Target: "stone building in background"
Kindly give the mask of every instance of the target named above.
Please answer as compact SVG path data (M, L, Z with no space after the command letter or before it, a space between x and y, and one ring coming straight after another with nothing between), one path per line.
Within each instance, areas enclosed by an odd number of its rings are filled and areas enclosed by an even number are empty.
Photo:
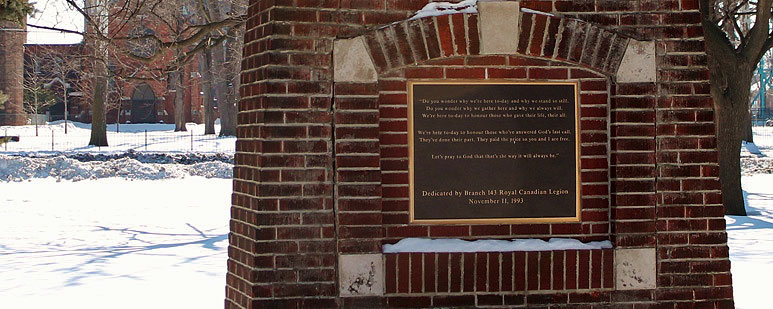
M107 123L174 123L174 99L177 94L170 84L168 75L154 74L143 65L130 67L132 71L127 73L125 66L119 73L127 76L112 78L109 82L107 117ZM83 44L29 44L24 45L25 71L28 75L32 72L46 76L50 83L57 77L45 70L51 60L68 58L75 62L73 55L79 55L88 59L88 54ZM74 69L65 82L69 84L68 95L68 118L72 120L87 123L91 122L89 75L89 66L77 66L80 71ZM184 66L183 82L184 88L183 92L187 122L202 122L203 97L201 94L200 77L198 70L197 57ZM61 120L64 114L63 91L54 91L58 103L50 108L51 120ZM110 68L115 69L127 63L127 59L119 56ZM30 59L40 59L37 69ZM163 63L166 59L159 59L157 63Z
M186 122L203 122L203 99L198 61L198 57L193 57L180 68L184 92L178 94L170 82L170 74L165 69L172 57L170 52L149 63L140 62L132 59L130 54L147 56L149 52L155 52L154 45L128 41L117 41L122 46L111 46L109 54L111 77L108 83L108 97L106 109L106 123L174 123L174 102L177 95L183 95ZM51 85L57 103L46 110L51 116L50 120L60 120L64 118L64 84L68 84L67 97L68 120L91 123L91 105L90 68L86 63L93 57L85 43L59 44L52 42L45 44L25 44L25 31L2 30L0 36L0 56L11 60L0 63L3 74L0 78L3 92L13 95L4 109L0 106L0 125L10 124L15 125L26 124L27 120L23 107L22 76L40 75L41 82ZM166 39L170 36L159 23L148 17L132 19L132 24L110 27L110 37L128 37L152 33ZM69 73L51 72L56 61L69 68ZM12 74L16 67L21 68L23 63L24 69ZM18 84L18 89L12 86Z

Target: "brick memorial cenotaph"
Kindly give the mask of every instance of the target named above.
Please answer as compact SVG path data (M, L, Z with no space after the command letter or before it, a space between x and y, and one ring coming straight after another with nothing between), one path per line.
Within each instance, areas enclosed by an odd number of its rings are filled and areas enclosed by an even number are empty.
M733 308L733 295L718 170L714 117L698 0L624 1L465 1L458 3L431 3L425 0L251 0L245 37L225 308L402 308L406 307Z

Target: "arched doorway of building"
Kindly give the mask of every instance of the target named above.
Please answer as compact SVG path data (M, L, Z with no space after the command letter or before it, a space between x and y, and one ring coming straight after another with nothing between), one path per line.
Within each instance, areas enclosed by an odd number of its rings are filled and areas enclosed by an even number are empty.
M148 84L144 83L136 87L132 96L131 105L131 123L153 123L157 122L157 116L155 104L156 102L156 97L151 87Z

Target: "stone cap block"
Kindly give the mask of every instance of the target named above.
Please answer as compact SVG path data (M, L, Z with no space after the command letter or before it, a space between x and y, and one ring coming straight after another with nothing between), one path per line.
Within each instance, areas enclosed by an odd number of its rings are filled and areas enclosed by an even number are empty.
M627 47L619 68L616 75L616 81L620 83L631 83L656 82L657 76L655 53L655 42L649 41L642 41L630 40Z
M370 296L379 296L384 295L384 284L385 280L382 254L351 254L349 255L341 255L339 258L339 278L340 286L339 294L343 297Z
M637 248L633 249L615 249L615 270L616 284L615 286L617 290L627 290L652 289L656 288L656 252L655 248Z
M481 38L481 54L517 54L519 26L520 7L519 2L478 2Z
M355 37L357 38L337 40L334 43L333 57L334 71L334 81L339 82L376 82L378 77L375 67L366 49L363 37Z

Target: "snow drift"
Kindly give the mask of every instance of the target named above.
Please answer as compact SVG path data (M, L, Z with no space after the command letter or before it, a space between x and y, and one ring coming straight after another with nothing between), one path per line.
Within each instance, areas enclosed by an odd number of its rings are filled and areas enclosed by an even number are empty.
M53 178L61 180L79 181L89 179L96 179L116 177L135 180L153 180L173 178L183 178L189 176L200 176L208 178L217 178L228 179L233 177L233 165L222 160L206 161L201 161L190 164L177 164L147 163L128 156L120 156L103 160L89 161L82 161L62 155L47 157L27 157L0 155L0 180L9 181L24 181L36 178Z

